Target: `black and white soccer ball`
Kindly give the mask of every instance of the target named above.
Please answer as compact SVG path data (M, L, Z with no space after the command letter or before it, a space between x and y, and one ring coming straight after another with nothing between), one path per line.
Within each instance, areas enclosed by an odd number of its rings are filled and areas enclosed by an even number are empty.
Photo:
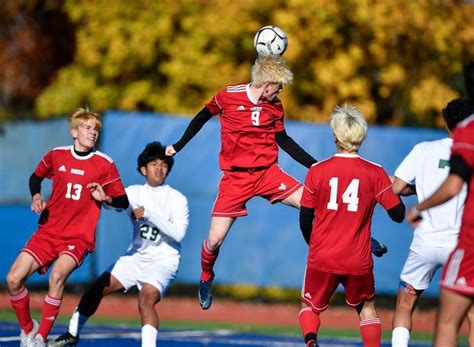
M264 26L255 34L254 41L254 45L255 49L258 54L263 56L270 55L282 55L288 47L288 40L287 36L283 30L276 26Z

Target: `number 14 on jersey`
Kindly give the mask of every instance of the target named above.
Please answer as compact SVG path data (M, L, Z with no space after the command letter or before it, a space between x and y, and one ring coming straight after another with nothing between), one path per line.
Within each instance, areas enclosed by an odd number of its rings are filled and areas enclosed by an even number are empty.
M342 195L342 202L347 205L347 210L353 212L357 212L358 208L359 200L358 196L359 186L359 179L352 179L352 180ZM329 180L330 190L330 198L327 204L327 208L330 210L338 210L339 206L337 202L339 181L338 177L333 177Z

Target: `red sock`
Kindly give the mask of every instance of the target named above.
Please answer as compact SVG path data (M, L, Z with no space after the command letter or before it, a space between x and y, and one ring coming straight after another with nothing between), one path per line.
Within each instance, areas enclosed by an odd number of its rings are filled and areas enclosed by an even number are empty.
M29 294L27 289L25 288L22 292L14 296L10 296L11 305L16 314L19 324L21 328L25 334L29 334L33 328L33 324L30 313L29 304Z
M214 251L210 250L207 244L207 240L205 240L202 246L201 257L201 270L202 268L201 276L201 280L206 281L208 281L214 277L214 275L213 268L215 263L218 256L219 251Z
M302 332L303 337L307 346L311 342L317 340L317 335L320 325L320 319L319 314L315 313L309 307L305 307L300 310L299 315L299 320Z
M364 347L381 347L381 323L379 318L372 319L364 320L360 321L360 331Z
M38 332L43 338L45 342L49 334L57 316L59 312L62 300L53 298L46 294L43 305L40 325Z

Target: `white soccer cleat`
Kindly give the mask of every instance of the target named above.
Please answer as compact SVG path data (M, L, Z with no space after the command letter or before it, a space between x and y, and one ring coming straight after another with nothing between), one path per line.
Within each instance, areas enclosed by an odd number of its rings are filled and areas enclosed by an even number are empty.
M38 334L37 334L33 340L32 340L31 344L28 345L28 347L46 347L46 344L42 336Z
M39 324L36 320L32 320L33 324L33 327L30 333L29 334L25 334L23 330L21 331L20 338L20 347L26 347L30 346L33 340L33 339L37 332L39 328Z

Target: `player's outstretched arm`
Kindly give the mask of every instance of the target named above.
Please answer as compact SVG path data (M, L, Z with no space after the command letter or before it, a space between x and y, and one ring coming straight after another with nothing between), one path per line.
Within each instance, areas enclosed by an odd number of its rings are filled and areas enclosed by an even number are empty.
M204 107L191 121L189 124L180 140L171 146L174 149L175 153L180 151L200 130L204 125L208 121L212 118L212 114L207 107ZM166 155L169 155L167 150ZM169 145L167 148L168 149Z
M318 161L308 153L300 146L287 134L285 130L276 133L276 141L279 147L283 149L287 153L296 161L308 168Z
M85 185L90 191L93 198L97 201L106 203L115 208L125 209L129 207L129 202L126 194L115 197L111 197L105 193L104 188L99 184L95 182Z
M393 177L392 187L392 191L396 194L402 196L410 196L416 194L416 189L414 185L408 183L397 177Z
M406 218L409 223L412 227L416 227L421 221L421 217L420 213L425 210L437 206L446 202L452 198L460 192L463 186L464 182L463 178L456 174L450 174L440 187L427 199L420 203L416 205L407 212Z

